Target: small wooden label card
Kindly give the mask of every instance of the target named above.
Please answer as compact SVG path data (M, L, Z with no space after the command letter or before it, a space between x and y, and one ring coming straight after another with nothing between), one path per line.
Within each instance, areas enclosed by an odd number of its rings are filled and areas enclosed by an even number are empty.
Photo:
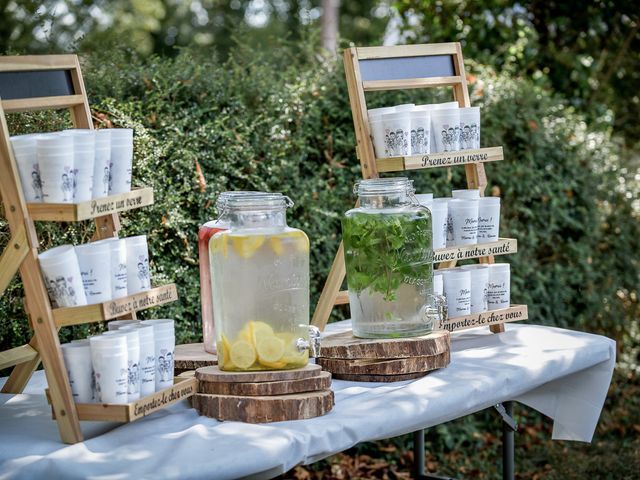
M468 315L450 318L445 321L441 321L436 329L439 330L445 330L450 332L464 330L477 327L488 327L494 325L524 320L528 319L528 310L527 305L513 305L508 308Z

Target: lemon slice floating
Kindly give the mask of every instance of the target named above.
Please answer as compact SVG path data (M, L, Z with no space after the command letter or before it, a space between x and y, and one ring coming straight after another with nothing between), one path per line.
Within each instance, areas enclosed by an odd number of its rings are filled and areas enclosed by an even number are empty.
M256 352L252 344L244 340L238 340L231 346L230 353L230 359L238 368L247 369L252 366L256 359Z
M249 323L251 330L251 337L253 345L257 347L258 340L262 338L272 337L274 336L274 332L271 326L264 322L258 321L254 321Z
M259 362L263 364L267 362L272 364L280 361L284 354L284 342L275 336L264 336L257 339L256 349L258 354Z
M226 259L228 255L228 250L227 235L221 235L219 236L214 236L210 241L209 245L211 253L215 254L221 252Z
M262 235L245 235L241 236L231 236L231 240L233 245L234 251L241 257L245 259L251 258L262 245L265 241L265 237Z

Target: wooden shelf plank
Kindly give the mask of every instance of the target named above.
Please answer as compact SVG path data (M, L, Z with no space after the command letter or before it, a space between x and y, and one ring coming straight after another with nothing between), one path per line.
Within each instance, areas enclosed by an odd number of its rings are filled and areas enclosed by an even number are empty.
M133 312L138 311L172 302L178 299L176 284L168 284L162 286L153 288L147 291L102 303L84 306L59 308L52 311L55 322L58 328L66 326L90 323L117 318Z
M459 76L447 76L443 77L414 78L390 80L375 80L363 81L362 84L364 92L393 90L406 89L413 89L433 87L437 87L457 85L462 83L462 78Z
M38 352L28 344L24 345L0 352L0 370L26 362L30 361L38 356Z
M500 161L504 159L503 148L501 147L488 147L470 150L463 150L451 152L434 153L425 155L417 155L401 157L393 157L376 159L377 168L379 172L388 172L445 167L456 165L461 165Z
M75 204L59 203L31 203L27 205L28 211L33 219L39 221L55 221L64 222L80 221L126 211L152 205L154 201L153 188L149 187L134 188L129 192L111 195L106 197Z
M493 310L476 314L449 318L445 321L440 323L436 328L438 330L446 330L450 332L464 330L477 327L485 327L528 319L528 310L527 305L513 305L504 309Z
M131 422L191 396L197 393L197 388L198 380L194 377L175 377L173 386L167 388L133 402L122 404L75 403L80 421L107 421L125 423ZM50 403L48 388L46 392L47 399Z
M512 238L500 238L498 241L478 244L467 245L434 250L434 263L465 260L490 256L505 255L517 252L517 240Z
M3 100L2 103L3 108L6 113L13 113L29 111L33 111L53 109L62 109L74 107L84 104L84 95L60 95L62 96L42 97L29 98L10 100Z
M447 43L423 44L392 46L356 47L358 60L389 58L411 57L418 56L443 55L453 55L457 53L457 43L451 42Z

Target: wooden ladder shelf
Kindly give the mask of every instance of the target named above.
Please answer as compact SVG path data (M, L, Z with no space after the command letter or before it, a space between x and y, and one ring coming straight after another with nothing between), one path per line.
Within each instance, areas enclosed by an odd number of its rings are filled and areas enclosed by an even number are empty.
M38 262L39 243L34 221L80 221L90 219L95 220L96 230L93 240L116 236L120 226L118 212L153 204L153 190L149 188L134 189L130 192L76 204L52 204L40 203L26 204L23 194L16 162L13 153L5 114L43 110L69 109L74 128L93 129L93 124L77 55L49 55L45 56L16 56L0 57L0 190L11 237L0 258L0 296L19 270L24 288L26 309L34 334L29 344L0 352L0 368L14 367L8 380L2 389L2 393L21 393L31 376L42 360L49 388L47 394L64 443L75 443L83 440L79 420L98 420L131 421L196 392L194 382L178 383L172 387L135 402L122 405L100 404L75 405L59 342L58 331L62 326L81 324L116 318L135 318L135 311L177 300L176 286L171 284L102 304L52 309ZM173 401L158 402L157 396Z
M365 93L372 91L399 90L445 87L452 87L454 98L461 108L471 107L461 47L459 43L432 44L377 47L352 47L344 51L343 58L356 139L356 152L364 179L377 178L380 173L397 172L464 165L468 189L479 189L482 196L487 185L484 163L504 160L502 147L487 147L471 150L385 158L376 158L369 125ZM496 242L458 247L450 247L434 251L434 262L438 264L438 268L449 268L455 266L457 261L476 258L482 263L494 263L494 256L517 252L517 240L501 238ZM344 248L341 242L314 313L312 324L323 330L335 305L348 304L348 291L340 291L346 274L344 258ZM504 323L528 318L527 305L514 305L506 309L467 316L449 319L447 329L458 330L480 325L489 325L492 332L497 333L504 331Z

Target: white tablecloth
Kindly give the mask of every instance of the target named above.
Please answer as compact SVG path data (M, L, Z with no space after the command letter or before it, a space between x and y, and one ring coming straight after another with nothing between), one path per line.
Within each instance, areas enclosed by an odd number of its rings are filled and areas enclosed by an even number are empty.
M596 426L615 364L615 342L602 336L540 326L509 324L505 333L494 335L484 328L454 334L450 366L420 379L390 384L334 381L332 387L336 394L336 406L328 415L310 420L257 425L218 421L200 416L184 402L75 445L62 445L43 394L45 380L41 371L35 375L23 395L0 395L0 478L54 478L135 479L187 478L222 479L244 477L269 478L303 463L311 463L364 441L387 438L443 423L508 400L515 400L531 406L554 419L553 438L590 441ZM113 424L82 422L83 430L88 436L109 429ZM348 328L348 321L330 326L332 331Z

